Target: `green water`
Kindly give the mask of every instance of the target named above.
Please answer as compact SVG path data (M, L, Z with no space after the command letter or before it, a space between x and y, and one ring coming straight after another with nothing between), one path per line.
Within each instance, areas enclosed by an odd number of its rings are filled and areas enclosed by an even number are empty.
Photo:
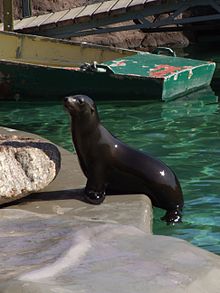
M194 244L220 254L220 137L219 133L220 125L220 109L216 95L220 95L220 87L219 83L220 75L217 71L213 85L214 92L210 89L199 92L168 103L164 103L160 101L148 101L98 102L98 108L103 124L120 139L134 147L147 152L161 159L175 171L181 183L185 199L185 203L183 223L176 226L167 226L159 220L164 212L154 208L154 233L159 234L176 236L189 241ZM62 101L31 101L27 99L16 101L0 101L0 125L39 134L72 151L72 144L70 134L69 117L63 108ZM220 62L220 55L215 55L215 61Z
M138 149L148 152L164 161L173 168L180 180L185 198L184 223L175 227L167 226L159 220L163 212L155 208L154 232L167 235L171 235L186 239L199 246L220 254L220 178L220 140L219 133L220 125L219 114L220 110L216 98L211 91L203 91L198 96L176 100L171 103L162 103L158 101L122 102L98 102L98 108L104 125L123 141ZM41 135L72 151L72 144L70 135L69 118L61 103L56 101L45 102L21 101L0 101L0 125L36 133Z

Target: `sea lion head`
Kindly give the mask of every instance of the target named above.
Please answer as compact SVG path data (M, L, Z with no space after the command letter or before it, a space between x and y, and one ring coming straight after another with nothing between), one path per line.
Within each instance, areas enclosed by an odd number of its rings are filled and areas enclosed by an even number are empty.
M87 96L83 95L75 95L73 96L68 96L64 98L64 105L70 114L72 119L75 120L85 121L87 123L90 121L99 121L96 106L93 100Z

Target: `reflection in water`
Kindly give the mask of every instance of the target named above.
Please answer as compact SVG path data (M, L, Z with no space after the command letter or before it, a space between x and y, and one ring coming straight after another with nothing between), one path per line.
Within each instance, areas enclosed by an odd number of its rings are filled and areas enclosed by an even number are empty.
M184 223L174 227L166 226L160 221L161 211L155 208L154 233L176 236L190 241L213 252L220 253L220 203L219 199L220 187L220 163L219 159L220 149L220 140L219 131L220 127L219 108L217 98L212 90L209 88L168 103L163 103L159 101L127 101L119 102L115 101L99 102L98 107L102 121L106 128L123 141L134 147L147 152L161 159L175 171L181 182L185 198ZM68 115L64 112L62 102L52 101L35 102L26 100L19 101L0 101L0 125L36 133L43 136L72 151L72 143L70 133L70 125Z
M207 88L199 90L199 91L189 94L180 99L175 100L170 103L163 103L161 117L165 120L172 120L177 119L183 117L192 117L212 114L216 112L218 108L218 98L215 94L211 87L207 87Z

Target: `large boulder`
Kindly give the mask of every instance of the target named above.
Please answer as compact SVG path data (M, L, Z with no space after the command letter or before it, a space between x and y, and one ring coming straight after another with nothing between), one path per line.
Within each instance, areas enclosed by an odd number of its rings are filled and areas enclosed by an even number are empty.
M55 178L59 171L60 167L60 153L57 147L51 143L37 139L14 136L10 136L0 135L0 205L23 197L31 193L39 191L45 187Z

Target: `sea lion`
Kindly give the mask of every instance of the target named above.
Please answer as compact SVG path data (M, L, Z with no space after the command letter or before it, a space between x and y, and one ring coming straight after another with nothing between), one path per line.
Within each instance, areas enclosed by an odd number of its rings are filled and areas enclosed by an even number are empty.
M65 97L64 104L71 117L71 127L73 143L75 147L83 173L87 178L87 183L84 192L86 201L93 204L101 204L105 198L105 195L115 193L119 194L144 193L151 199L153 206L161 208L166 210L166 214L161 219L169 223L176 223L181 221L181 213L184 201L180 185L175 173L164 163L143 152L133 149L120 141L115 137L106 129L101 124L94 101L88 97L83 95L76 95Z

